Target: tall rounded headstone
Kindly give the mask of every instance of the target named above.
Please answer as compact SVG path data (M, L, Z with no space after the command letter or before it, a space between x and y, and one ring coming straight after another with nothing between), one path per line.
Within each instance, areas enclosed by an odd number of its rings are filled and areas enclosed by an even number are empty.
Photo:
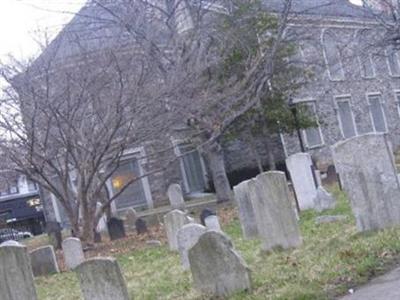
M177 235L178 249L180 256L182 265L185 270L189 269L190 265L189 261L188 254L189 249L193 247L197 242L201 235L207 231L205 227L199 224L185 224L182 228L178 230Z
M37 300L37 297L31 265L27 249L26 247L19 244L11 244L3 243L0 247L0 300Z
M245 181L234 187L234 194L235 198L238 208L240 222L244 238L249 239L258 237L258 232L254 209L249 193L248 186L248 181Z
M332 148L333 156L336 170L339 174L342 185L348 196L356 219L356 224L359 231L363 231L380 229L400 224L400 186L397 174L392 148L387 135L385 134L366 134L335 144Z
M53 246L47 245L49 246L44 246L36 249L30 252L30 256L31 264L34 276L43 276L53 274L59 272L59 270L54 250Z
M286 165L290 174L293 185L297 198L300 210L313 209L314 207L314 200L317 195L317 190L312 168L312 161L311 156L307 153L298 153L288 157L286 160Z
M264 173L257 176L256 179L252 179L249 183L250 196L253 204L257 225L259 235L262 241L262 249L268 251L278 247L284 249L298 247L302 242L300 232L296 216L292 206L285 174L282 172L273 171Z
M190 220L187 215L183 212L179 210L173 210L165 215L164 218L164 224L166 232L167 237L168 239L169 249L173 251L177 251L178 249L177 234L178 230L184 226L186 224L190 223Z
M82 246L80 239L76 238L67 238L62 242L62 246L64 257L65 263L68 269L72 270L73 269L83 262L85 259Z
M127 288L119 266L117 262L114 258L93 258L87 260L75 268L75 270L78 275L79 280L83 297L86 300L129 300Z
M168 191L167 192L170 203L172 209L176 209L183 210L185 209L185 204L181 187L179 184L172 184L168 187Z
M231 241L225 234L214 231L209 231L200 236L198 241L189 251L189 262L195 288L204 294L209 297L224 297L243 290L251 290L251 285L250 270L242 258L233 248Z

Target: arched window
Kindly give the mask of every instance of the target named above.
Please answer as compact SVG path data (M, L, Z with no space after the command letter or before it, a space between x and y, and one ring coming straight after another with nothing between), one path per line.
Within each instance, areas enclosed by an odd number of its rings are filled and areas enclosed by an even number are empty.
M392 47L389 47L386 51L387 59L390 75L393 76L400 77L400 67L399 54L397 50Z
M330 30L325 30L322 35L322 41L325 61L328 69L329 75L331 80L345 80L344 70L342 64L341 55L340 51L335 34Z
M375 77L375 70L373 61L372 56L370 52L370 48L367 42L366 41L370 40L371 34L370 30L360 30L356 32L356 39L358 47L357 51L358 55L358 60L360 68L361 76L365 78L371 78Z

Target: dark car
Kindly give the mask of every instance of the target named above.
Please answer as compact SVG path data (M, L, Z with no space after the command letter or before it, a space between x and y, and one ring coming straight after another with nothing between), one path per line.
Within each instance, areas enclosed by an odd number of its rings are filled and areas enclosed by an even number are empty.
M0 243L5 241L12 240L18 241L23 239L33 237L33 235L29 232L25 232L19 231L15 229L9 228L3 228L5 229L0 229Z

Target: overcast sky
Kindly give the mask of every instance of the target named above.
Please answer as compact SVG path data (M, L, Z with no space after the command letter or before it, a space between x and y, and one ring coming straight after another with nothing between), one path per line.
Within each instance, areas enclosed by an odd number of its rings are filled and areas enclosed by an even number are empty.
M37 55L40 49L35 39L38 39L38 31L49 31L53 35L59 31L72 17L72 13L78 11L87 0L0 0L0 59L6 59L7 54L11 54L19 59ZM350 0L353 2L361 2L361 0Z

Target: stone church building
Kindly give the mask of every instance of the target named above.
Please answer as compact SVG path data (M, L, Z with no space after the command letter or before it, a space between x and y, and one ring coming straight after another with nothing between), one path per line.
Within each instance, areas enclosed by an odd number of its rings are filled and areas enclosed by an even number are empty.
M301 139L306 151L310 153L319 169L324 172L331 163L330 146L339 141L369 132L387 132L396 150L400 145L400 57L398 53L389 48L374 46L379 36L375 19L364 8L352 4L346 0L294 0L287 35L298 40L300 60L311 69L314 75L311 81L292 98L293 105L300 104L307 105L318 123L319 127L301 130ZM194 146L182 143L178 135L171 130L171 134L161 142L165 144L170 142L172 150L164 155L180 157L177 163L168 170L141 179L124 191L113 205L113 210L120 211L130 207L145 208L163 205L167 202L166 190L171 183L179 183L187 196L210 191L210 177L206 160L196 150L181 156ZM226 167L232 184L236 184L240 181L256 174L257 165L246 144L238 140L225 143L224 150ZM157 160L165 157L152 157L145 161L136 158L154 152L153 145L150 143L133 149L126 161L115 174L109 185L111 192L116 192L126 178L143 174L146 169L157 164ZM295 133L275 135L274 140L274 155L279 167L284 168L284 161L287 156L301 151L299 136ZM55 40L60 39L64 32L80 23L83 15L87 16L92 8L89 4L81 10ZM65 220L61 207L53 195L46 195L44 201L53 205L54 217L59 221ZM267 9L273 13L282 10L282 0L263 0ZM257 137L258 149L264 165L268 165L265 149L265 142L262 137ZM69 55L66 50L65 57Z

